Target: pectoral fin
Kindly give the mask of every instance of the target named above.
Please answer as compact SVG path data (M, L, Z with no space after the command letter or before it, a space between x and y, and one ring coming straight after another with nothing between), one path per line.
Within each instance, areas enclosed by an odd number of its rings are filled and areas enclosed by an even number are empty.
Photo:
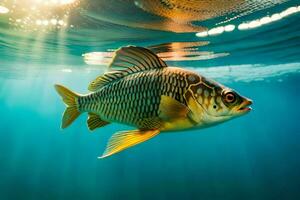
M178 118L182 118L187 117L188 113L190 112L189 108L185 105L174 99L168 96L162 95L161 98L160 106L159 107L159 117L162 119L166 120L166 121Z
M109 141L105 151L101 157L98 158L104 158L112 155L126 149L130 147L138 144L150 139L151 138L157 135L160 132L157 128L156 130L138 130L124 131L116 133L111 137Z
M110 122L105 121L103 120L97 115L93 113L89 113L88 115L88 119L87 122L89 130L93 131L94 130L97 128L102 127L110 123Z

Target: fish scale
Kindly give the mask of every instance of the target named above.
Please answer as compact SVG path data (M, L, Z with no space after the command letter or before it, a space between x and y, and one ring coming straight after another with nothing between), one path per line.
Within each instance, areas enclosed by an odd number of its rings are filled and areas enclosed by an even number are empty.
M184 103L183 98L179 98L187 87L186 82L183 77L179 78L184 74L165 68L167 69L158 69L142 72L134 73L112 83L107 85L96 92L80 98L79 103L87 104L87 106L79 105L80 112L88 112L97 113L103 120L116 121L130 125L139 126L141 122L141 119L158 117L158 112L161 95L167 95Z

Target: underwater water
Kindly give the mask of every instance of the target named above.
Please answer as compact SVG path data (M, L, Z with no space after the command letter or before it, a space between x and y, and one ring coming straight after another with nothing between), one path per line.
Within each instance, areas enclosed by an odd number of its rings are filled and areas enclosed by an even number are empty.
M296 0L252 1L233 0L226 3L220 0L208 1L158 1L134 0L64 1L15 1L0 1L0 200L23 199L99 199L103 200L122 199L223 199L300 199L300 106L300 2ZM90 81L105 71L114 50L127 44L147 47L155 52L170 65L191 69L234 89L253 100L252 111L246 115L213 127L162 134L148 141L105 159L98 159L112 134L121 130L129 130L134 128L119 124L111 124L90 133L86 125L87 114L82 114L68 129L60 130L61 116L65 107L52 86L58 82L80 93L88 93L87 87Z

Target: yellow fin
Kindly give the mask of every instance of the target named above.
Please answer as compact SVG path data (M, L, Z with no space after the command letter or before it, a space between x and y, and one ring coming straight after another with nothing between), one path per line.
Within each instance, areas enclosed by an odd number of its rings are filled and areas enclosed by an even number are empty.
M108 84L113 82L114 81L124 77L127 74L129 74L125 71L109 71L111 72L106 72L106 73L100 76L99 76L89 84L88 89L88 90L92 91L96 91L100 89L102 87Z
M94 130L97 128L102 127L110 123L111 122L104 121L101 119L99 115L92 113L88 113L88 118L87 122L89 130L93 131Z
M80 95L73 92L65 87L61 85L55 85L55 88L58 93L62 98L62 99L67 106L66 110L64 112L62 120L61 128L65 128L69 126L80 114L80 113L77 106L77 99Z
M109 141L105 151L101 157L98 158L104 158L112 155L128 148L143 142L157 135L160 131L157 129L153 130L138 130L124 131L116 133L111 137Z
M153 69L158 69L162 68L167 67L166 63L161 59L154 53L148 49L142 47L130 46L126 46L128 47L123 47L117 50L109 66L110 71L105 73L105 74L98 77L89 84L88 89L91 91L97 91L102 87L106 85L122 78L130 74L134 73L148 70Z
M161 98L159 109L159 117L165 120L169 120L177 118L182 118L187 117L188 113L190 112L189 108L185 105L174 99L168 96L162 95Z
M151 69L157 69L167 67L166 63L161 59L154 53L148 49L146 48L134 46L126 46L128 47L123 47L119 49L116 51L111 63L110 62L109 68L114 70L125 69L129 68L134 67L136 71L143 71Z

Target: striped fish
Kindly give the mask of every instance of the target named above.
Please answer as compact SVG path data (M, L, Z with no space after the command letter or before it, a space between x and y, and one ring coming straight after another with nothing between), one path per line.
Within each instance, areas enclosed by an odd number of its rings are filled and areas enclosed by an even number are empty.
M88 117L87 124L91 131L114 122L121 123L137 127L137 130L124 131L114 134L109 141L106 150L100 158L103 158L145 141L157 135L161 132L205 127L220 123L249 112L252 101L240 95L233 90L218 83L208 79L194 72L180 68L168 67L166 63L151 51L145 48L132 46L119 48L115 54L109 67L109 71L93 80L88 87L90 93L86 95L81 95L73 92L61 85L55 85L55 88L62 98L67 107L63 115L61 128L67 128L81 113L88 112Z

